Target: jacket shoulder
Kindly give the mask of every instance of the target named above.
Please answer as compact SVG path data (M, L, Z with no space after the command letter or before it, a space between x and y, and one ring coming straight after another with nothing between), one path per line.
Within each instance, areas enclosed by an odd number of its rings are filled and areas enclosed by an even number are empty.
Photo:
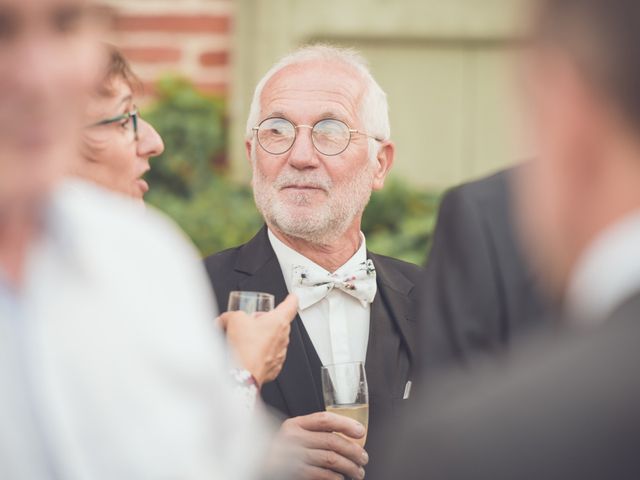
M386 268L393 269L401 273L414 282L423 274L424 268L415 264L401 260L396 258L369 252L370 257L376 262L378 262Z
M206 257L203 262L207 271L211 276L211 272L218 272L229 268L233 268L234 265L240 250L244 245L230 248Z
M476 208L480 205L500 203L508 201L510 179L513 177L515 169L511 169L503 170L490 176L459 185L447 191L444 195L442 201L443 206L453 204Z

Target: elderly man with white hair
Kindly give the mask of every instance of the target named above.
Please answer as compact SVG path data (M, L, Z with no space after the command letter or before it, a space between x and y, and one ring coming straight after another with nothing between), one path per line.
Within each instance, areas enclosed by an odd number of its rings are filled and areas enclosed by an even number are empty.
M367 437L366 429L352 419L325 412L320 372L323 365L364 362L368 379L370 415L368 440L378 435L378 425L393 415L410 393L412 368L415 357L417 321L412 316L416 280L421 270L414 265L368 252L360 221L372 191L381 189L394 160L394 145L391 140L386 96L369 71L363 58L353 51L317 44L300 49L275 64L257 85L247 125L246 148L253 170L254 198L266 224L249 243L211 256L204 261L220 305L225 305L230 291L241 290L271 292L279 302L291 291L299 297L298 317L293 321L287 358L278 379L262 388L263 400L286 418L280 431L305 449L299 478L363 478L370 459L375 462L376 454L360 447Z

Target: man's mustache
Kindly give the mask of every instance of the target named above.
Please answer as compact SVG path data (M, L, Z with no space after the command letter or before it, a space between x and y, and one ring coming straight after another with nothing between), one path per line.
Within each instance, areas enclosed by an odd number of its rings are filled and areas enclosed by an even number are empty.
M273 184L273 187L277 190L281 190L290 187L303 187L320 189L326 192L330 191L333 185L330 179L314 174L283 173L276 180Z

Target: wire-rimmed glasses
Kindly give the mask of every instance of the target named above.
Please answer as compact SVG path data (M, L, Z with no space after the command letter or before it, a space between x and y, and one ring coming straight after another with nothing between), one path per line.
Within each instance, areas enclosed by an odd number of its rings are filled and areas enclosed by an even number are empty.
M133 106L132 110L123 114L113 117L101 120L92 124L88 125L87 128L94 128L100 126L108 125L116 123L121 123L123 127L127 127L130 123L132 129L134 140L138 141L138 123L139 113L137 107Z
M312 126L306 125L295 125L287 119L279 117L271 117L264 120L257 126L252 128L256 134L259 145L268 153L275 155L284 154L292 148L296 140L298 128L310 128L312 141L315 149L322 154L328 156L338 155L346 150L350 143L353 135L364 135L377 141L384 140L361 131L352 129L342 121L335 119L324 119L317 122Z

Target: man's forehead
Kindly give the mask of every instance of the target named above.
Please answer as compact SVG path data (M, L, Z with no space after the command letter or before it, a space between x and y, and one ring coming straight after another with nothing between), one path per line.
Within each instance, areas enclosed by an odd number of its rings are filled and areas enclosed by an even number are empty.
M0 10L9 11L22 11L32 13L48 13L60 8L69 8L86 7L93 3L88 0L0 0Z
M271 109L280 110L293 107L303 109L315 109L338 114L356 115L365 89L361 74L352 67L338 62L316 61L287 66L275 74L267 83L262 93L262 107L267 110Z

